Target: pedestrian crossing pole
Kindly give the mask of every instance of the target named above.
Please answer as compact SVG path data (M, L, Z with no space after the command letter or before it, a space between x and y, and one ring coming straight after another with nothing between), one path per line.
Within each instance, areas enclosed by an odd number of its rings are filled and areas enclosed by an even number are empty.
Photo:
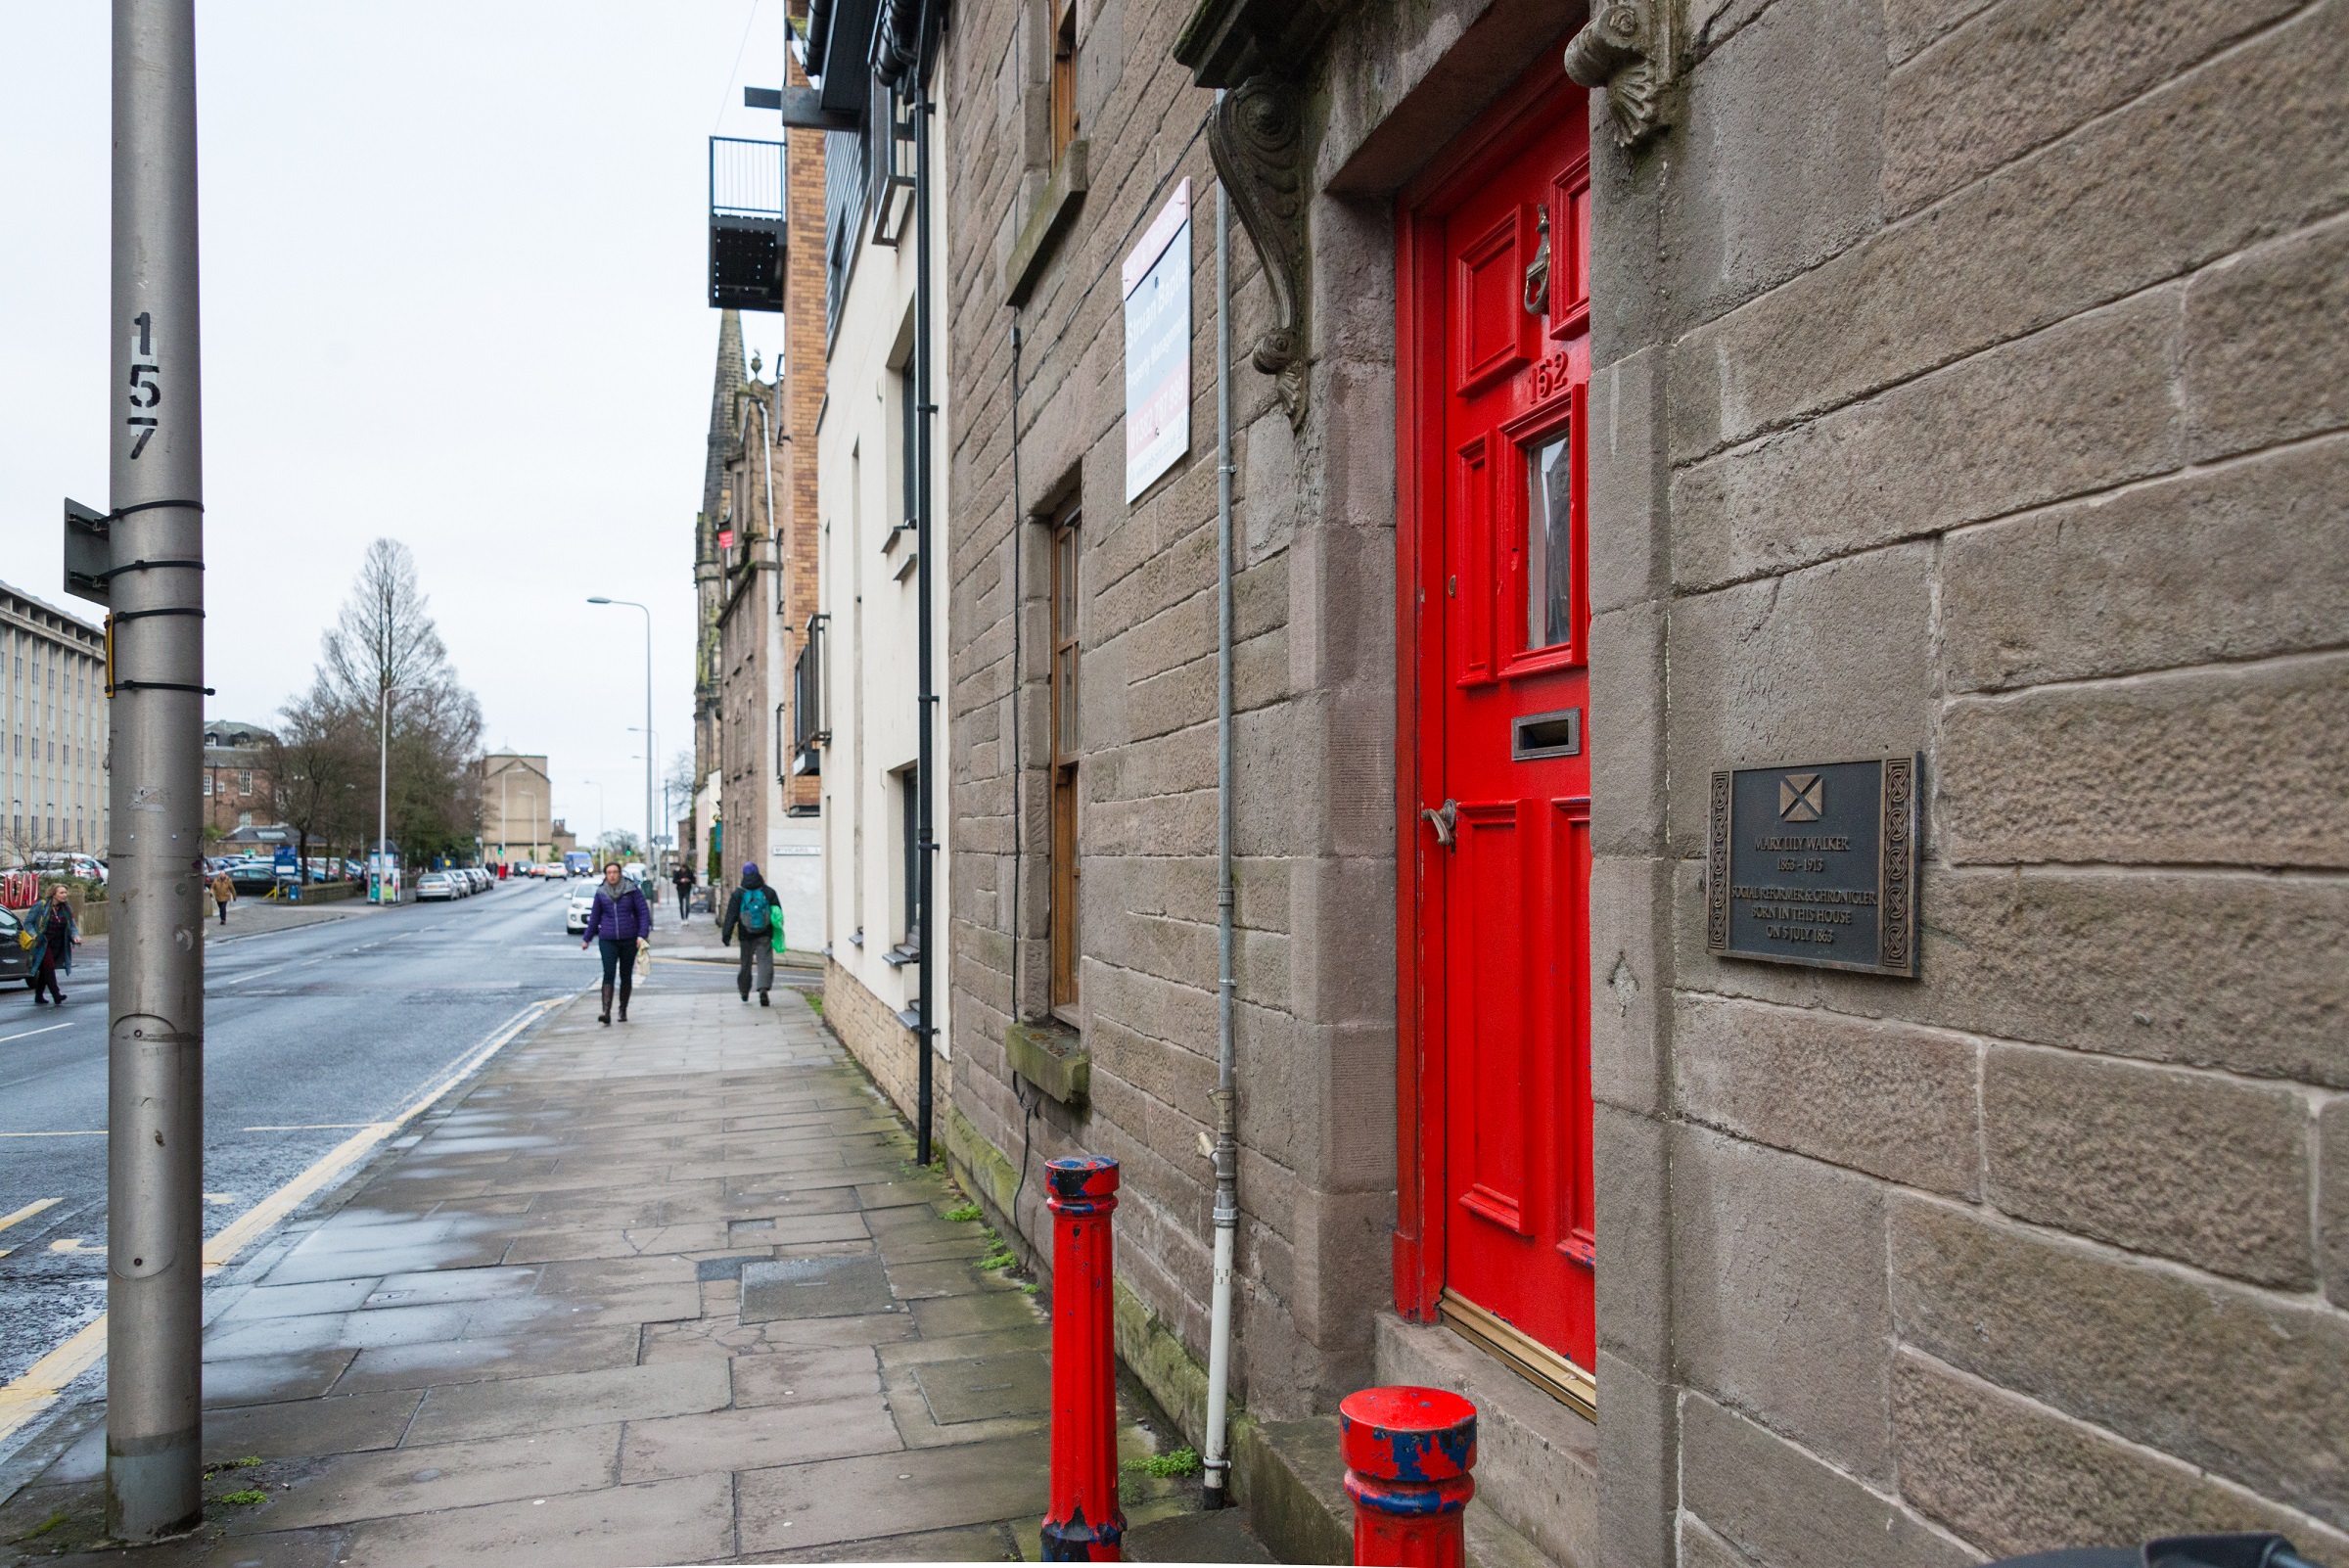
M107 1475L109 1535L135 1543L185 1529L200 1518L203 1057L201 770L204 686L203 501L198 301L197 134L193 0L113 0L111 508L103 523L113 665L110 712L110 1056Z

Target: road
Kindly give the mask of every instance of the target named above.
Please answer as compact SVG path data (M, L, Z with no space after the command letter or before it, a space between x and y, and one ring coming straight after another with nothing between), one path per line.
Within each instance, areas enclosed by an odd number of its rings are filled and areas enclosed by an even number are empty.
M209 945L207 981L205 1229L211 1236L368 1124L393 1115L535 1001L575 992L599 977L594 958L564 933L562 883L513 883L454 903L356 909L348 918L240 938ZM107 966L102 956L76 963L63 1010L36 1005L15 985L0 992L0 1221L44 1204L0 1229L0 1387L104 1310L106 1242Z

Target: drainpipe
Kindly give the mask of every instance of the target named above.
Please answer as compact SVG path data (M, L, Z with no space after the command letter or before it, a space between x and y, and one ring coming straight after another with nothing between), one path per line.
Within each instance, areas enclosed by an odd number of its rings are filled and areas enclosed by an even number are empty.
M1213 1280L1203 1508L1216 1509L1228 1504L1227 1387L1230 1358L1233 1253L1237 1222L1234 1031L1234 923L1236 897L1232 845L1233 723L1232 443L1229 393L1231 355L1228 205L1221 178L1216 193L1218 529L1218 931L1219 957L1218 1085L1212 1096L1216 1114Z
M916 96L917 132L914 197L916 211L916 397L918 448L916 500L918 712L919 729L917 836L919 915L916 1162L927 1167L933 1158L933 1069L936 1034L934 998L935 773L934 714L939 699L934 686L932 463L932 423L934 419L931 277L930 137L933 109L926 82L929 48L927 6L920 20L910 84Z

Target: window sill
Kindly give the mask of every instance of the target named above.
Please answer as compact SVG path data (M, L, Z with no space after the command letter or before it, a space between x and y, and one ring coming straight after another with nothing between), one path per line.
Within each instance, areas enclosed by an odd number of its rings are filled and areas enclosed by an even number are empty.
M1090 1055L1076 1033L1055 1021L1008 1025L1004 1032L1005 1050L1010 1067L1047 1096L1073 1109L1082 1109L1088 1101Z
M901 968L919 960L920 950L917 946L902 944L889 949L883 956L883 961L895 968Z
M1089 142L1079 138L1068 145L1029 212L1003 263L1002 275L1006 302L1016 306L1025 303L1086 190L1089 170Z

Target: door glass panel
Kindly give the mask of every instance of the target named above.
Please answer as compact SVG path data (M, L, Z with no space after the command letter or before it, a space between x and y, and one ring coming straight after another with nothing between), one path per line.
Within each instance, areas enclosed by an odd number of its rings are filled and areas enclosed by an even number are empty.
M1568 440L1564 432L1528 449L1526 646L1530 651L1568 642L1572 568Z

